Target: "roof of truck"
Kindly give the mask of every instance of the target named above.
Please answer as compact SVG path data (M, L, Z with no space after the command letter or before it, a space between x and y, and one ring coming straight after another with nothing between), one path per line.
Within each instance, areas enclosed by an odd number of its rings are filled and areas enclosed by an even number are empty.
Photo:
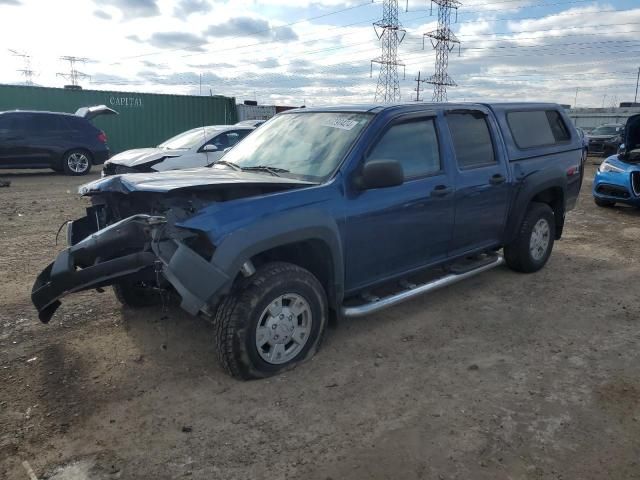
M378 113L387 110L397 110L408 109L415 110L418 106L421 109L428 109L441 108L445 106L448 108L463 108L486 107L494 109L525 109L535 107L549 107L558 108L559 104L539 102L489 102L485 103L475 102L454 102L450 103L412 102L400 103L381 104L377 103L367 104L338 105L332 106L308 107L290 110L282 113L311 111L314 112L361 112Z

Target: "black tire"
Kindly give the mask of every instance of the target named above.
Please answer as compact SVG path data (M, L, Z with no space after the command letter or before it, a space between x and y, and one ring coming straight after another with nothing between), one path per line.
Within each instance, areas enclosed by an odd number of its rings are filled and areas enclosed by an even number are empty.
M144 285L139 282L133 282L125 281L120 283L113 285L113 290L116 297L122 305L133 309L150 307L162 304L162 298L161 294L158 290Z
M218 357L221 365L226 372L234 377L248 380L268 377L290 368L313 356L319 347L326 328L328 313L326 295L322 286L315 276L305 269L293 264L282 262L273 262L261 266L254 275L239 282L230 295L224 297L217 306L214 321ZM311 322L306 342L294 356L284 363L274 364L265 360L258 351L256 343L257 331L260 322L264 322L267 307L281 295L296 295L304 299L309 307Z
M596 197L594 197L594 201L597 206L602 207L612 207L614 206L616 202L614 201L604 199Z
M555 221L553 211L548 204L534 202L531 203L520 227L517 236L513 242L504 248L505 259L508 266L513 270L524 273L532 273L538 271L545 265L548 260L553 248L555 237ZM536 256L532 253L531 242L534 228L541 221L546 221L548 229L546 249Z
M62 169L66 175L75 176L87 175L90 172L93 161L91 154L88 151L80 149L75 149L70 151L66 152L62 160Z

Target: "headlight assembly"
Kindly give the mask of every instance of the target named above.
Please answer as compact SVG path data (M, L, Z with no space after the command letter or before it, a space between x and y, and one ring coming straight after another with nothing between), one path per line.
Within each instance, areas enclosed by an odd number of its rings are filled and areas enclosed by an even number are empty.
M602 173L608 172L623 173L624 171L623 169L615 166L605 161L599 166L598 171Z

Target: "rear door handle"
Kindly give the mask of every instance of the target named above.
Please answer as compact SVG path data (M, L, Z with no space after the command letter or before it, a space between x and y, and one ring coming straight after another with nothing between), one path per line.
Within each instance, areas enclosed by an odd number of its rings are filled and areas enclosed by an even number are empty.
M442 197L452 193L453 189L451 187L444 185L438 185L432 190L430 195L433 197Z
M493 185L497 185L505 182L506 180L506 178L501 174L495 174L489 179L489 183Z

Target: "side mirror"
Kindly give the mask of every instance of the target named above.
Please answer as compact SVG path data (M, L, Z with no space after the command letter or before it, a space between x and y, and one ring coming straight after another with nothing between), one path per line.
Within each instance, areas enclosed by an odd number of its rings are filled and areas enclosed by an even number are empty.
M624 156L626 153L626 147L624 143L620 145L617 152L619 156Z
M216 145L210 144L208 144L204 146L202 150L205 152L213 152L218 151L218 147Z
M383 188L401 185L404 181L404 173L401 164L395 160L380 159L368 161L364 164L361 175L356 179L356 186L362 190L378 188Z

